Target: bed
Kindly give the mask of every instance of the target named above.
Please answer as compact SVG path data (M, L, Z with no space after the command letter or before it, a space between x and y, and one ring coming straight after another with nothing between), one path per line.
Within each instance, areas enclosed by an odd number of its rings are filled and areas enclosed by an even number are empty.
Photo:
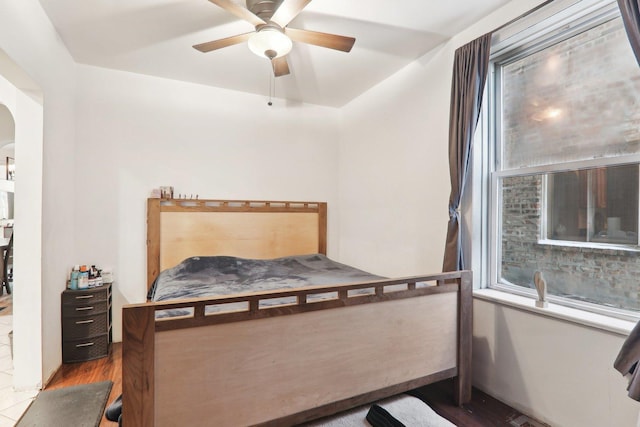
M378 278L345 284L325 284L233 294L133 304L123 307L123 426L214 425L218 426L271 425L275 426L296 425L408 391L427 384L454 377L456 403L465 404L471 397L472 282L468 270L402 278ZM318 202L235 201L147 199L147 290L152 288L159 274L191 258L223 256L255 260L300 256L310 259L326 257L327 205ZM160 315L179 309L180 315Z

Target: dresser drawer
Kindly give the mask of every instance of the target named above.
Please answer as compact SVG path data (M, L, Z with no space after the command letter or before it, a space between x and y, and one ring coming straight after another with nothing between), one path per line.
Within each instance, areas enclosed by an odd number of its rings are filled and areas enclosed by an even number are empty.
M103 313L99 313L90 316L74 317L63 317L62 331L63 333L63 340L76 339L84 338L98 335L108 333L110 325L108 323L110 318Z
M95 314L101 313L105 313L108 308L108 301L105 300L101 301L96 301L92 303L87 302L77 305L62 305L62 314L63 318L72 317L83 316L91 316Z
M91 338L67 341L63 341L63 362L69 362L84 361L103 357L108 355L109 347L109 334L103 334L103 335L91 337Z
M92 304L98 301L107 301L109 296L108 292L111 288L97 288L89 290L67 291L62 294L62 301L63 305L83 305Z

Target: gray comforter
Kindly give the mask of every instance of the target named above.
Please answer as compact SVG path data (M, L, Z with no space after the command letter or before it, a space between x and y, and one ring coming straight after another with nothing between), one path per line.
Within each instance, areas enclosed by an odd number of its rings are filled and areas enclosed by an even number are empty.
M225 256L203 257L190 257L176 266L163 271L157 279L150 293L150 300L158 302L186 298L195 298L242 293L320 285L342 284L378 280L383 278L334 261L320 254L285 257L267 260L248 259ZM186 310L159 313L159 317L189 314ZM264 305L277 305L283 302L276 300L266 300Z

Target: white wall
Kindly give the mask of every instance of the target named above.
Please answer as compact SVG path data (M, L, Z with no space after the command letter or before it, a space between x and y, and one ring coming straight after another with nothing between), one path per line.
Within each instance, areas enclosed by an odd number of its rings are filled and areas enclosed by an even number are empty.
M448 121L449 74L442 69L450 70L452 54L441 46L423 58L414 62L343 108L344 119L340 157L340 256L342 261L379 274L391 276L437 272L441 270L448 212L449 185L446 144L448 129L442 125Z
M187 83L79 65L77 112L77 153L75 166L76 262L113 268L116 280L114 290L114 339L121 340L121 308L124 303L144 302L146 290L146 200L152 189L164 185L174 185L174 194L198 194L200 198L327 201L329 208L329 255L335 257L337 248L338 132L339 110L309 105L284 105L278 100L269 108L266 98Z
M60 292L64 289L67 266L72 262L73 253L69 250L74 242L73 177L74 121L73 110L75 65L37 0L22 0L18 2L2 2L0 17L0 74L7 76L20 91L16 98L14 114L16 121L16 235L14 255L16 289L14 295L14 346L16 354L14 384L18 388L38 387L51 376L61 362L60 321ZM34 117L24 124L21 117ZM30 143L19 146L22 138Z
M47 347L47 333L54 331L59 332L59 328L46 324L47 315L57 320L59 311L47 306L51 303L44 299L46 294L59 296L60 285L51 289L46 289L43 285L43 266L39 261L45 257L37 256L42 253L43 211L42 195L43 157L43 106L20 91L16 92L16 169L14 209L13 292L13 308L14 386L18 389L38 387L52 374L59 364L59 353L54 350L60 346L59 341L55 342L51 341L52 346ZM20 170L22 178L16 173Z
M542 3L538 0L515 0L457 36L344 107L344 131L341 136L340 167L340 260L385 275L423 273L441 270L447 218L447 206L450 187L447 151L450 86L454 52L456 48L479 36L504 24ZM507 403L554 426L634 426L640 404L626 397L626 383L611 365L625 337L598 330L522 312L486 301L476 301L474 305L474 385Z
M635 427L640 405L626 396L627 381L612 366L625 337L620 335L530 313L480 300L474 300L473 382L476 386L508 403L515 408L553 426L621 426Z

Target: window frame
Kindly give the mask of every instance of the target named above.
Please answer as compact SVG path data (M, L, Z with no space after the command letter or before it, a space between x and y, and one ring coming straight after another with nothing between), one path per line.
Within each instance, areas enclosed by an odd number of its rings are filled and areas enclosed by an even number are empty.
M529 297L537 298L536 290L499 281L500 271L502 227L501 223L502 199L500 181L506 177L523 176L628 164L640 164L640 153L631 155L574 161L557 164L511 169L502 169L502 116L496 117L502 112L501 99L501 81L498 77L499 67L569 38L581 32L619 17L619 10L615 0L584 0L580 2L558 2L555 10L549 10L543 18L524 19L524 23L516 21L494 35L480 124L476 137L482 141L482 150L474 155L473 170L483 178L474 184L474 199L481 202L474 204L476 226L482 231L483 238L478 251L474 252L473 268L478 270L479 279L489 288ZM640 318L640 312L626 310L588 302L550 295L548 299L553 303L622 319L636 321ZM640 247L609 243L550 240L540 234L538 243L567 247L586 247L598 249L611 249L639 252ZM546 226L546 200L542 200L545 206L542 210L543 220ZM543 179L543 199L547 198L546 179ZM640 208L638 222L640 231Z

